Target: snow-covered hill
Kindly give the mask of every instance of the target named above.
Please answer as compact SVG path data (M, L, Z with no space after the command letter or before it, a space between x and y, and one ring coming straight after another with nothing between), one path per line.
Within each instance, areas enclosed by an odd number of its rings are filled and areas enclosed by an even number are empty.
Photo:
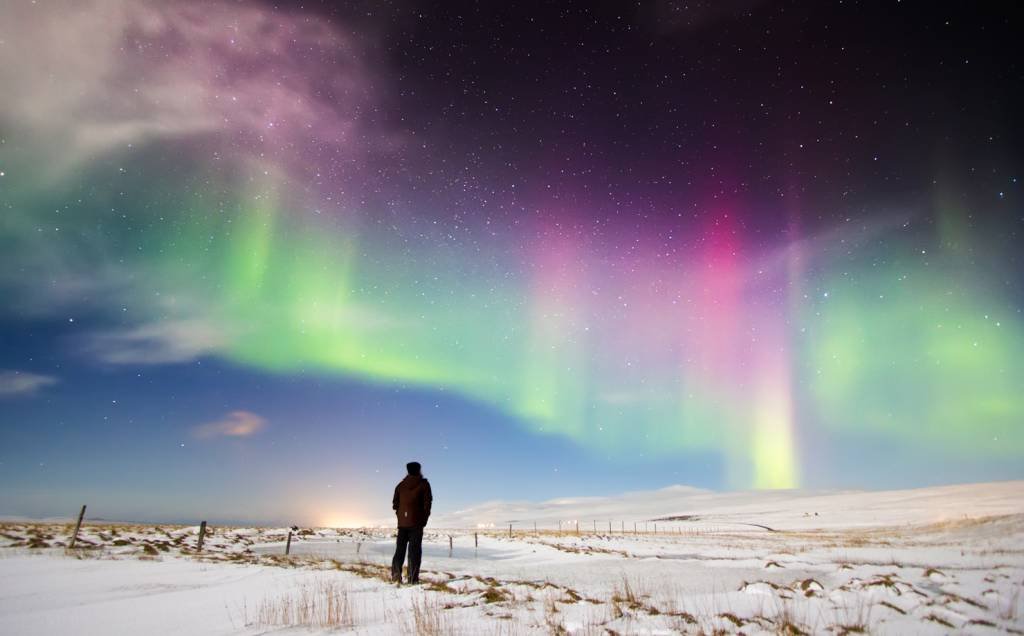
M604 497L561 498L538 502L489 502L447 514L438 515L431 523L438 527L465 528L514 525L531 528L533 523L547 529L577 521L588 527L596 520L600 528L612 520L614 529L633 522L678 521L673 525L702 526L733 526L737 529L754 524L780 529L847 528L923 524L962 519L1024 513L1024 480L887 491L846 491L834 492L788 491L715 492L682 486Z

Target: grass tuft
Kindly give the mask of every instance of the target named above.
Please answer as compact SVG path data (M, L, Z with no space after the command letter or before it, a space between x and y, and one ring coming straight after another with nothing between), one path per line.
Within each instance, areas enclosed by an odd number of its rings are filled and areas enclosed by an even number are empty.
M939 624L945 627L953 629L955 627L952 623L933 613L924 616L923 620L931 621Z
M425 598L413 600L412 609L414 628L411 632L421 636L441 636L451 633L446 620L443 607L435 602Z
M504 602L509 600L509 595L504 591L496 587L488 587L483 593L482 597L487 604Z
M355 625L347 592L343 587L334 581L318 580L313 583L299 586L297 590L279 597L264 599L256 608L256 615L252 621L245 615L245 626L261 628L291 628L295 627L316 628L349 628Z

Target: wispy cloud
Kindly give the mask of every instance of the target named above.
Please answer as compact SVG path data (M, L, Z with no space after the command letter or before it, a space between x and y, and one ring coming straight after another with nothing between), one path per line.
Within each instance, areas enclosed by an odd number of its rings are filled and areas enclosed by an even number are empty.
M184 319L149 323L122 330L97 333L89 337L85 349L101 361L113 364L162 364L186 362L221 349L227 344L228 339L222 330L212 323L199 319Z
M56 384L58 381L56 377L28 372L13 370L0 370L0 398L7 397L33 395L43 388Z
M251 412L241 410L237 410L229 413L219 420L205 423L194 428L193 432L196 437L203 439L222 437L248 437L266 428L267 424L265 419Z
M327 23L251 3L197 1L81 0L38 3L18 0L0 3L0 24L19 25L4 32L0 48L0 114L43 151L39 156L59 158L46 166L54 173L66 172L81 161L115 149L202 134L228 133L261 138L311 138L308 131L316 126L318 143L332 142L353 158L364 149L362 114L373 90L357 38ZM323 73L304 72L315 58L345 61ZM126 43L133 44L132 55L124 54ZM267 144L290 149L295 143ZM32 163L36 173L47 164Z

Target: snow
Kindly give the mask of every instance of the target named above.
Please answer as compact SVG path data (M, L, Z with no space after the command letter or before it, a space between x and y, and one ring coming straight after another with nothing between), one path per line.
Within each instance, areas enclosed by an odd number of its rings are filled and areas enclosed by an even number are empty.
M213 528L202 554L195 551L197 527L91 523L84 526L76 550L64 549L70 525L19 521L0 523L0 634L135 634L144 633L253 634L293 627L299 632L507 634L713 632L776 633L788 625L808 633L838 633L860 627L876 633L1024 632L1024 482L1005 482L898 491L823 493L789 492L715 493L680 487L604 498L566 498L540 503L490 503L436 518L453 529L427 528L422 585L397 587L386 581L392 546L389 529L303 529L293 539L291 557L282 556L288 528ZM658 518L658 533L632 533L632 522L652 528ZM571 532L552 531L560 519ZM496 526L494 530L474 530L479 524Z
M617 497L563 498L537 504L526 502L512 504L501 502L481 505L438 518L437 523L444 527L507 526L508 522L553 527L561 520L564 524L576 519L593 530L592 521L597 520L599 530L602 523L626 521L628 526L633 522L684 516L698 519L700 527L757 523L779 529L821 528L934 523L964 516L991 516L1019 513L1024 499L1024 482L997 482L983 485L957 485L909 490L883 491L811 492L782 490L722 493L681 486L673 486L653 492L628 493Z

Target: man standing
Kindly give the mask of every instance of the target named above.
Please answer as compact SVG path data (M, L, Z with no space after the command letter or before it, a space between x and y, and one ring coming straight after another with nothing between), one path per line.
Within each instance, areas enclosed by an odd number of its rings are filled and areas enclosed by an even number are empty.
M396 512L398 529L396 549L392 564L392 580L400 584L402 580L402 568L408 545L409 557L407 582L411 584L419 584L419 574L422 552L423 531L431 512L432 498L430 483L421 475L421 465L417 462L409 462L407 466L408 475L396 486L393 499L393 508Z

